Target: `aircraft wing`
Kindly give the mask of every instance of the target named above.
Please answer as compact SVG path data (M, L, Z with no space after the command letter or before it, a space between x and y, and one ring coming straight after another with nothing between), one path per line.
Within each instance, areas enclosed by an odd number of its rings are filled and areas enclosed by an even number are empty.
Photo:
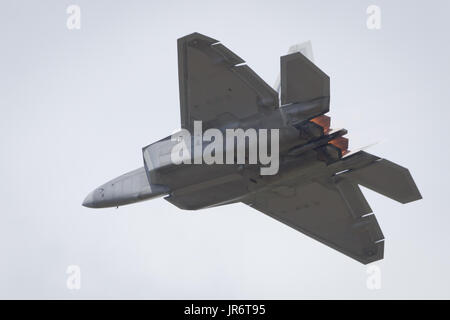
M281 222L365 264L382 259L384 251L384 238L382 232L372 211L358 185L363 185L394 200L405 203L422 198L408 170L387 160L379 158L364 152L359 153L327 167L328 173L325 177L309 179L302 179L294 178L279 185L268 187L248 197L243 202Z
M178 57L181 124L182 128L192 131L194 119L203 121L203 128L211 127L208 122L214 121L217 127L217 120L224 119L224 123L234 120L238 120L256 113L271 110L278 107L278 93L273 89L245 64L243 60L216 40L197 33L194 33L178 39Z
M336 185L328 185L316 182L296 189L292 195L285 195L272 191L266 191L258 195L248 204L252 207L297 230L349 256L365 264L382 259L384 247L384 238L381 230L374 215L362 215L372 211L357 185L348 185L342 189L348 188L350 198L345 198ZM357 215L353 215L354 210Z

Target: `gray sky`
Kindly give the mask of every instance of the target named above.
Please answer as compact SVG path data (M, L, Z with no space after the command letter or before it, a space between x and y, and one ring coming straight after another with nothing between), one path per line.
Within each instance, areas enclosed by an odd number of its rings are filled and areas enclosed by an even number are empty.
M448 1L311 1L121 1L8 1L2 1L0 13L0 108L1 182L0 267L0 298L213 298L449 298L450 275L448 190L450 153L447 146L450 92L450 45L448 41ZM382 141L368 151L409 168L424 198L420 201L402 205L364 188L364 192L386 237L385 260L375 263L381 269L381 290L370 290L366 287L367 267L242 204L192 212L181 210L160 199L114 209L94 210L80 206L84 196L97 186L127 171L142 166L142 147L173 132L179 125L179 108L176 39L192 32L199 32L219 40L240 56L272 86L279 71L279 58L295 43L311 40L316 64L331 77L331 126L348 128L351 149ZM381 30L368 30L366 9L371 3L381 7ZM66 9L72 3L81 7L81 30L68 30ZM77 264L81 269L81 290L68 290L66 267Z

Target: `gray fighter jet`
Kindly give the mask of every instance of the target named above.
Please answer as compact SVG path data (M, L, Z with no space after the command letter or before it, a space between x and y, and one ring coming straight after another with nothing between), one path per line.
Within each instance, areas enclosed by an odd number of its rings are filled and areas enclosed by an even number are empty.
M281 57L281 95L268 85L235 54L218 41L197 33L178 39L179 92L180 96L181 127L193 133L195 121L202 121L202 132L210 128L216 128L222 132L238 128L245 130L250 128L279 130L279 169L276 175L261 175L261 163L207 164L174 163L171 154L177 141L170 136L142 148L144 166L107 182L88 194L82 205L92 208L116 207L162 196L169 202L182 209L193 210L241 202L365 264L382 259L384 251L384 237L375 217L359 187L361 185L402 203L407 203L422 198L407 168L363 151L349 152L345 129L331 130L329 117L324 114L329 111L330 91L329 77L299 52ZM195 148L195 136L191 147ZM201 142L201 148L205 149L205 143ZM245 143L244 148L249 149L249 144Z

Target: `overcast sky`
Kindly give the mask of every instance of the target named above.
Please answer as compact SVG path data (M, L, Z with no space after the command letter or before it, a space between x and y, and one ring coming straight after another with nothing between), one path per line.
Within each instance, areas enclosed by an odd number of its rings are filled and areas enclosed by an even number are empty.
M5 0L0 5L0 142L1 148L0 298L155 298L247 298L450 298L450 259L448 248L450 242L448 121L450 114L450 45L448 39L449 1L291 1L103 1L99 0L45 1L27 1ZM142 165L141 148L171 133L180 126L176 39L194 31L217 39L248 62L250 67L272 86L279 72L279 58L295 43L311 40L316 64L331 77L331 106L332 127L349 129L350 149L381 142L367 151L409 168L423 196L423 200L404 205L367 190L363 190L385 235L385 260L375 263L381 272L381 289L372 291L366 287L367 267L242 204L238 204L195 212L183 211L160 199L114 209L93 210L80 206L88 192L112 178ZM68 30L66 8L73 3L81 7L81 30ZM381 7L381 30L368 30L366 9L372 3ZM66 269L70 265L78 265L81 271L81 289L68 290Z

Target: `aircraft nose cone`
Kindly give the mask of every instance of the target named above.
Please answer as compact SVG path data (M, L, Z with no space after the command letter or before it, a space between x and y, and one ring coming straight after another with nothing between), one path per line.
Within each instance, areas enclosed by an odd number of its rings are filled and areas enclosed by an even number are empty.
M90 208L94 208L94 192L95 191L91 192L87 195L82 204L84 206Z

